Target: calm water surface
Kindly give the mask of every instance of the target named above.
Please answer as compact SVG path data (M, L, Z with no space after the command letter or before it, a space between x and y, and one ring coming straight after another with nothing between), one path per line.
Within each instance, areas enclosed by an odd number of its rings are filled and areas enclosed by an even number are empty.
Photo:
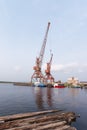
M11 84L0 84L0 116L2 115L6 115L19 113L23 113L36 111L52 109L61 109L65 111L72 111L78 114L80 114L80 118L77 118L76 122L73 125L79 130L87 130L87 89L73 88L65 88L61 89L55 88L39 88L31 87L19 86L15 86Z

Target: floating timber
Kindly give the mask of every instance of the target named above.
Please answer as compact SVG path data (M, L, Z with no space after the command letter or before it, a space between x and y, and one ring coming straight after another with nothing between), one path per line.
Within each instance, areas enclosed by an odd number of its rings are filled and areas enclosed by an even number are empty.
M76 130L76 128L72 127L71 124L76 118L76 117L75 113L71 112L64 112L60 110L46 110L48 111L33 112L22 114L18 114L14 115L4 116L0 117L0 130Z

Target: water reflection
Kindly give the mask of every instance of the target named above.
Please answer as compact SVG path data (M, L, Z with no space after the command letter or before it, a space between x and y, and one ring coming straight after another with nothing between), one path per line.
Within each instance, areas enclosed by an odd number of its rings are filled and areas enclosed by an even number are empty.
M47 88L47 103L49 107L52 107L52 89L51 88Z
M35 87L35 98L38 109L43 109L44 108L43 105L43 101L44 103L43 98L43 93L41 88L37 87Z
M68 91L69 91L68 94L74 97L78 95L80 91L80 88L69 88Z
M38 108L38 109L42 109L45 107L43 106L49 105L47 106L52 107L52 89L50 88L45 88L35 87L34 92L35 90L35 98L36 104Z
M36 87L34 88L35 96L35 101L37 106L39 110L42 110L46 107L54 107L53 104L54 101L56 104L56 105L66 102L68 102L70 97L72 97L72 100L74 100L76 96L77 97L79 95L80 89L71 88L65 89L59 89L45 88ZM73 105L76 105L72 103L76 103L74 102L70 103Z

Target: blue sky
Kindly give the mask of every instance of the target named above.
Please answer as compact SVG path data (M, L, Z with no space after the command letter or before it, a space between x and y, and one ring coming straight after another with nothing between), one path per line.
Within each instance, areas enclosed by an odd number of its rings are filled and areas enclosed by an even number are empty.
M33 73L33 67L35 64L35 60L36 58L39 54L44 37L47 25L50 20L51 23L48 35L43 64L43 73L45 68L44 69L45 63L49 61L50 57L50 49L51 49L53 53L52 70L52 74L55 78L55 80L58 80L67 81L67 78L72 77L72 76L77 77L81 81L87 81L87 63L86 59L87 55L87 0L52 0L54 1L46 0L0 0L0 81L4 80L5 81L21 81L26 82L30 81L31 76Z

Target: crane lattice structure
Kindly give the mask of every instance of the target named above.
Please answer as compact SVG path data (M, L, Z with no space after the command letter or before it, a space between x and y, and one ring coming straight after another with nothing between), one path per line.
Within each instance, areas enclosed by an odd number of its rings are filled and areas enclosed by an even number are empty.
M51 73L51 67L53 55L51 52L51 57L49 62L47 63L47 67L45 71L45 81L48 83L53 83L54 82L54 78Z
M50 25L50 22L48 22L47 30L46 31L44 39L40 52L39 57L36 58L36 65L33 67L34 71L34 72L31 78L31 82L39 81L42 82L40 81L44 82L44 77L41 70L43 58L45 50L46 43L49 29Z

